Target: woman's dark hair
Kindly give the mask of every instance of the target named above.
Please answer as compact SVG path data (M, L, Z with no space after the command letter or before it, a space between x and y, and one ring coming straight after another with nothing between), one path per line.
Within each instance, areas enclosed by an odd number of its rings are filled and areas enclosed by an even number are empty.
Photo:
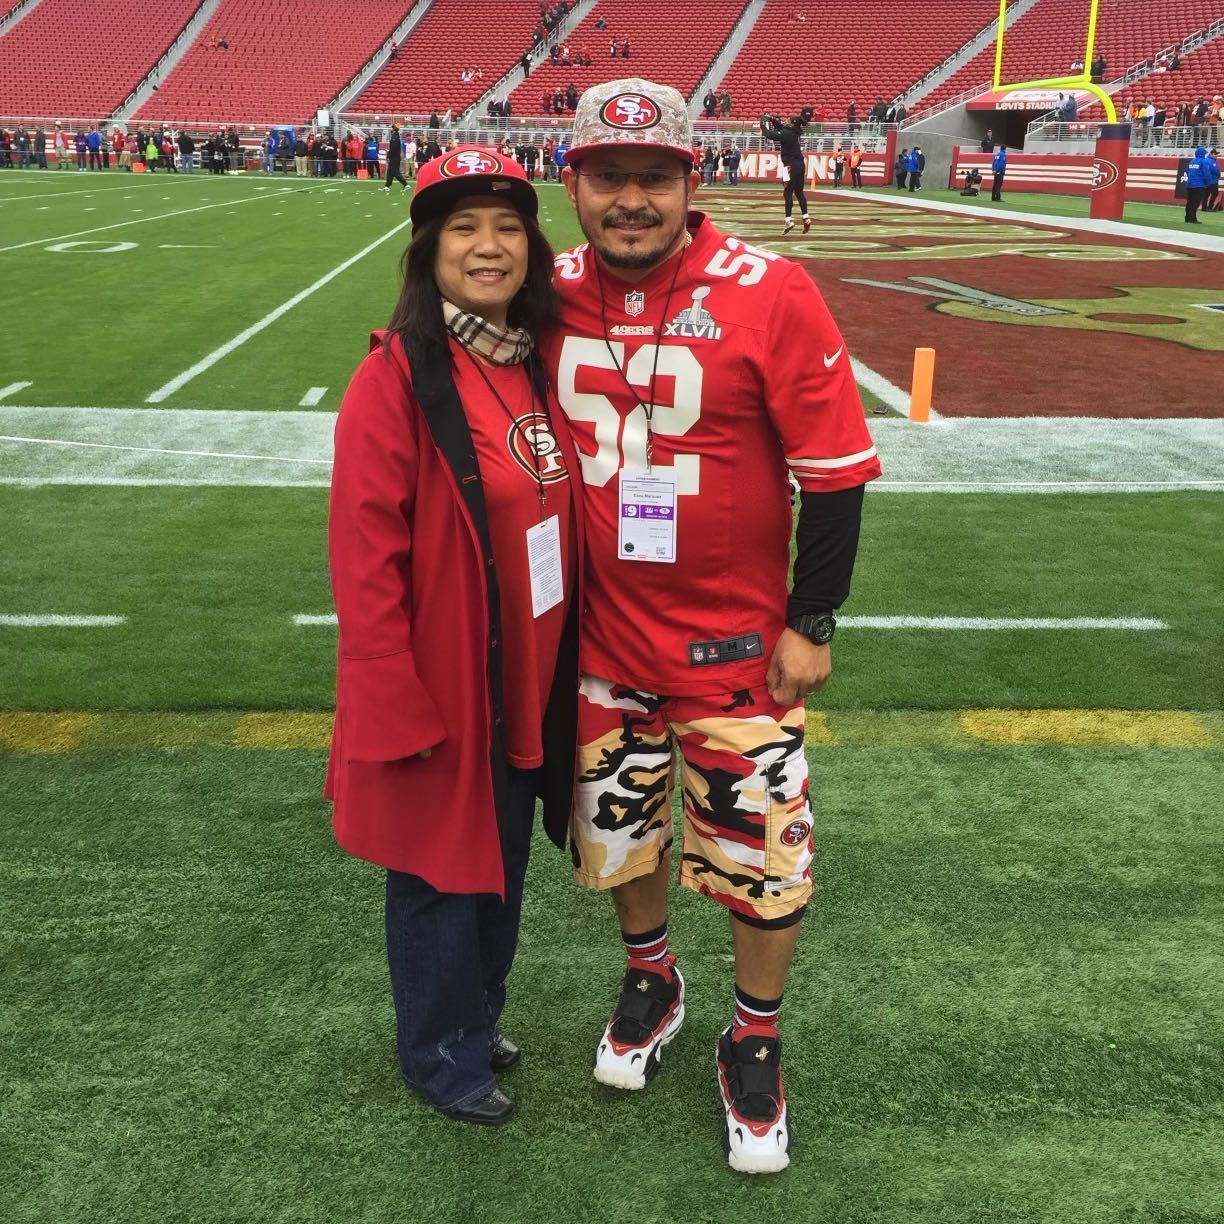
M403 255L401 264L402 288L388 325L390 331L398 333L407 352L441 358L447 355L448 334L442 314L441 297L434 278L434 269L442 230L447 218L439 216L414 227L412 240ZM508 326L524 328L534 338L559 319L559 300L552 283L554 252L535 219L522 216L528 251L526 279L508 307Z

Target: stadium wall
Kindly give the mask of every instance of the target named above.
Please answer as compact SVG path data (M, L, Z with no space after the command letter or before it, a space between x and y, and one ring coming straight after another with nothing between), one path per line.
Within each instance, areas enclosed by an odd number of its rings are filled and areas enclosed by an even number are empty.
M1018 154L1009 152L1004 190L1083 196L1091 195L1094 161L1093 154L1058 155L1050 154ZM1174 204L1179 163L1175 157L1131 156L1127 175L1126 200ZM989 187L991 180L991 155L975 150L959 149L954 153L948 187L960 188L963 171L976 168L983 174L984 186Z

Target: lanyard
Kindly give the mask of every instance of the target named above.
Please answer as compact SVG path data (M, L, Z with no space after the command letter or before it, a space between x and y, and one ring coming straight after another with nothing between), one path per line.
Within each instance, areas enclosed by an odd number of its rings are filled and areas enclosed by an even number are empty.
M653 363L649 387L648 403L644 402L628 379L611 346L608 327L606 303L598 255L594 256L595 268L600 300L601 321L604 341L618 373L630 393L644 412L647 424L646 459L646 472L651 473L653 450L653 416L658 362L664 328L669 314L670 303L687 250L691 242L691 236L686 229L684 243L669 286L656 334Z
M463 345L463 351L481 376L492 395L502 407L514 426L518 427L518 419L488 376L480 361ZM542 517L546 502L546 498L539 455L535 447L528 440L528 447L531 451L540 507ZM534 416L537 403L536 389L524 362L522 368L527 376L531 395L531 404ZM546 408L542 405L539 415L548 420Z

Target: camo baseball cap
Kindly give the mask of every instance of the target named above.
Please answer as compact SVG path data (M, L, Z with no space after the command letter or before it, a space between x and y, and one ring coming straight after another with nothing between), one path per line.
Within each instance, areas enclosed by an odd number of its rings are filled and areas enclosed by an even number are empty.
M621 145L640 145L660 147L690 163L694 162L693 137L685 99L676 89L639 78L624 78L589 87L581 96L576 110L571 147L567 150L566 161L571 164L597 148Z

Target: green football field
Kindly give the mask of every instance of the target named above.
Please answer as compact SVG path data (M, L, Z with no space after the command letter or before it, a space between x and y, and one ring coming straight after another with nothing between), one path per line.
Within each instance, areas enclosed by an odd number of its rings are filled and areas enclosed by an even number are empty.
M505 1025L528 1053L505 1083L522 1112L493 1134L447 1123L410 1097L397 1078L382 936L381 873L336 849L320 794L336 650L324 540L331 421L351 372L391 310L407 228L406 199L345 180L18 172L0 176L0 520L4 525L0 596L0 1219L18 1221L734 1221L752 1217L839 1222L1212 1224L1224 1218L1224 629L1224 441L1219 420L939 419L927 426L871 415L886 474L868 497L856 583L834 646L835 678L808 712L817 825L817 893L784 1003L785 1072L795 1137L793 1167L774 1179L744 1180L726 1169L712 1048L732 1009L727 922L702 898L676 894L671 928L689 986L689 1020L646 1093L614 1095L590 1079L590 1056L619 982L621 953L610 903L573 887L562 855L539 841ZM555 247L580 239L561 189L542 186L542 209ZM735 200L776 250L776 191L759 189Z

